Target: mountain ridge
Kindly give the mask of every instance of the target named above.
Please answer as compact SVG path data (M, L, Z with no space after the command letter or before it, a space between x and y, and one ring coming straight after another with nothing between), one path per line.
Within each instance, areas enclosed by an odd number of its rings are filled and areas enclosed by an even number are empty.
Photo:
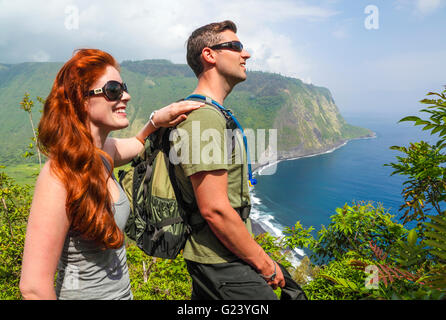
M248 71L247 81L238 84L224 102L233 111L244 128L259 129L277 129L279 158L303 156L323 152L341 144L350 139L373 136L370 130L347 124L336 105L329 89L305 83L298 79L261 71ZM32 131L25 112L18 107L24 93L28 92L34 101L37 95L46 98L50 90L57 72L64 63L51 62L41 63L26 62L18 64L0 64L0 109L5 116L0 118L0 136L4 137L0 142L0 163L5 164L12 162L24 162L20 155L25 151L32 135ZM126 60L121 63L121 76L128 86L132 98L128 105L129 127L112 135L118 137L128 136L136 133L147 120L152 111L185 97L194 90L197 82L195 76L186 64L176 64L164 59L134 61ZM32 110L36 126L40 118L39 104Z

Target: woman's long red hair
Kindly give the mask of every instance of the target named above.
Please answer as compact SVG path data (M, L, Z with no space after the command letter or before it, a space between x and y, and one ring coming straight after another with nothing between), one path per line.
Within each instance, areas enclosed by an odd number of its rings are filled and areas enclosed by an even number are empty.
M63 183L67 193L66 204L66 211L72 229L77 232L84 238L92 240L106 248L120 248L124 241L124 236L114 220L112 208L112 200L107 187L107 180L111 175L104 175L104 167L101 156L105 157L113 167L113 162L110 156L95 146L90 131L86 94L91 87L104 73L107 66L113 66L119 70L119 66L115 59L109 54L100 50L92 49L82 49L77 51L69 61L65 63L57 75L50 93L45 103L42 117L39 124L38 133L39 147L43 153L51 159L51 170Z

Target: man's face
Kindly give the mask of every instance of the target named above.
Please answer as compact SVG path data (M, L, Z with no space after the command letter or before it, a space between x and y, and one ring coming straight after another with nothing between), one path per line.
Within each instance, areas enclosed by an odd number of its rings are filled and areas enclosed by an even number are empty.
M246 60L250 58L250 54L244 49L240 52L233 50L224 48L226 49L216 49L216 67L220 74L226 78L230 84L235 85L240 82L245 80L247 76L245 64L246 64ZM224 30L220 35L222 40L218 43L223 43L233 41L239 41L238 37L234 32L229 30Z

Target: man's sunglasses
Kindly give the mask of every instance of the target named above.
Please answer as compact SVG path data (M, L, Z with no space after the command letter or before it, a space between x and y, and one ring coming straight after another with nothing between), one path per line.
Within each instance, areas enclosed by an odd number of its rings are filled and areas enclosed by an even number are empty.
M97 95L102 94L104 94L108 100L112 101L116 101L121 99L124 91L128 93L127 85L124 83L121 84L120 82L114 80L110 80L112 81L109 81L101 88L94 89L88 92L87 96Z
M216 50L219 49L228 49L240 52L243 50L243 44L239 41L230 41L232 42L227 42L215 45L210 47L210 49Z

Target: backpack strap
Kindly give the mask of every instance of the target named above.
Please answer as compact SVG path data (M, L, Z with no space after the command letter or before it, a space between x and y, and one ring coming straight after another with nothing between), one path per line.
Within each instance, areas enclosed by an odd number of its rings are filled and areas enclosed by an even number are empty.
M109 172L111 177L112 177L112 179L116 180L115 175L114 177L114 172L112 170L111 165L106 158L102 155L100 155L102 161L108 172Z
M204 219L201 215L196 218L193 218L194 215L188 214L199 210L196 202L190 203L185 201L182 194L177 181L175 171L175 167L169 160L170 143L169 136L172 128L168 128L163 134L162 143L162 150L165 154L164 158L168 169L169 178L174 191L175 196L180 207L183 209L184 215L182 215L182 220L188 225L190 229L194 229L199 228L206 223Z
M235 208L235 209L240 216L243 221L246 221L248 218L250 213L251 207L251 205L248 205L244 203L244 206L237 208Z
M238 127L233 118L228 114L228 110L223 109L216 106L208 99L203 99L196 97L192 97L187 100L203 102L207 105L211 106L219 111L222 115L226 121L226 128L232 130L237 129ZM244 222L249 216L251 208L247 201L242 201L244 188L243 179L244 171L244 167L242 164L242 169L241 180L242 178L240 198L242 206L238 208L234 208L240 216ZM235 136L231 136L231 152L234 152L236 142L235 141ZM185 99L181 99L176 102L185 101Z

